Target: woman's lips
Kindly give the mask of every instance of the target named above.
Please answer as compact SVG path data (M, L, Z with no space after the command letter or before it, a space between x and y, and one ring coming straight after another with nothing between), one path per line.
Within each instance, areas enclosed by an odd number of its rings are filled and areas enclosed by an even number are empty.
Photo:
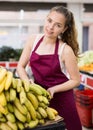
M46 32L49 34L53 34L53 32L51 32L51 31L46 29Z

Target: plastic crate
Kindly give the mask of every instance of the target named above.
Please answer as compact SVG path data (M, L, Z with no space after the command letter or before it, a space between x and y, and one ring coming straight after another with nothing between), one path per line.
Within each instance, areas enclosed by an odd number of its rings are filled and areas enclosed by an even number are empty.
M93 128L93 90L81 90L83 91L78 90L76 91L75 92L75 96L76 104L79 115L82 125L89 128Z
M78 102L76 102L76 104L78 112L81 122L82 125L88 128L93 128L93 107L87 106L85 106L85 105Z
M76 91L75 92L75 100L87 106L88 105L89 105L93 106L93 90L80 90L82 91L78 90Z
M62 121L52 124L44 126L39 126L35 128L31 129L33 128L25 128L25 130L65 130L65 123Z

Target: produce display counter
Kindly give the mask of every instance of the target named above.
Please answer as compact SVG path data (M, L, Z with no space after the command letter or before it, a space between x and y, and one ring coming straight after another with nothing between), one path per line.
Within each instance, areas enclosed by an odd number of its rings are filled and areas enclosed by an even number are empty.
M89 73L84 71L80 71L81 84L82 84L89 88L93 90L93 73Z
M45 122L47 123L40 125L38 125L38 126L34 128L30 128L28 127L23 130L65 130L66 126L65 128L65 125L63 117L60 117L59 115L54 119L56 120L50 120Z
M46 125L44 126L39 126L35 128L31 129L32 128L25 128L25 130L65 130L65 123L62 121L55 123Z

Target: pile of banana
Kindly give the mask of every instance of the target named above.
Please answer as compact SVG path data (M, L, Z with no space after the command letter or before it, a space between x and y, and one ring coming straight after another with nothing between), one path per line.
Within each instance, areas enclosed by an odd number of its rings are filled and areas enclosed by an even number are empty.
M53 108L49 107L49 102L51 98L49 94L44 88L39 85L35 84L30 84L30 82L26 80L22 80L18 78L14 78L12 72L8 70L5 69L7 68L0 67L0 130L23 130L27 127L34 128L38 126L39 125L43 125L48 120L54 120L58 114L58 112Z

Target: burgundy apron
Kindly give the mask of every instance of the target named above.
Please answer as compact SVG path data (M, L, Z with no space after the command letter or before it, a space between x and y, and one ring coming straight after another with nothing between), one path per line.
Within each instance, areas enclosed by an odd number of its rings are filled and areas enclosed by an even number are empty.
M64 73L62 73L59 60L58 51L59 44L59 40L57 38L54 54L50 54L40 55L36 53L36 50L42 41L43 40L43 36L38 42L35 47L33 51L32 52L30 59L30 64L33 74L34 78L34 82L40 85L46 89L47 89L54 86L65 82L69 80ZM54 96L50 103L50 106L56 109L59 113L59 115L63 117L66 124L66 126L67 130L82 130L80 121L78 116L74 99L73 90L68 90L70 91L62 92L54 94Z

